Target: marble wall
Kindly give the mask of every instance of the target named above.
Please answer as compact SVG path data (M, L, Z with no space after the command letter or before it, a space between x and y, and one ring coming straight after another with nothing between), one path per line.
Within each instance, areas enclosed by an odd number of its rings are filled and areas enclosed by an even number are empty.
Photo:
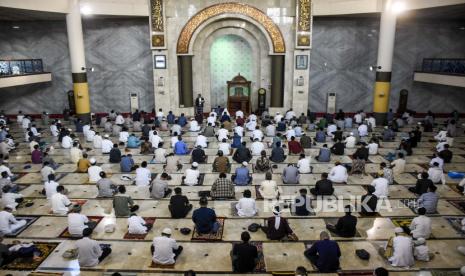
M375 77L375 72L368 71L369 66L376 65L379 27L379 17L370 18L315 18L313 24L313 47L311 53L309 107L312 111L324 112L326 105L326 96L328 92L337 92L337 107L351 112L361 109L372 111L372 95ZM390 105L393 109L397 108L400 89L409 89L409 96L408 107L421 112L429 110L436 112L449 112L452 108L465 112L465 89L456 87L423 83L413 82L413 72L420 68L423 58L465 58L465 31L458 29L464 22L424 21L399 19L397 27L392 79L392 87L390 101Z
M94 67L96 71L87 73L91 98L92 111L103 112L113 109L124 111L129 111L129 92L136 92L140 95L140 109L151 110L154 106L152 66L151 54L148 36L148 18L142 19L87 19L83 21L86 61L87 67ZM52 72L52 82L9 88L0 89L1 96L0 109L4 109L8 113L16 113L19 106L26 113L40 113L43 109L53 113L60 113L68 104L66 92L72 88L71 72L65 21L41 21L39 22L15 22L21 27L18 31L10 27L14 24L10 22L0 22L0 58L18 59L23 58L43 58L44 70Z

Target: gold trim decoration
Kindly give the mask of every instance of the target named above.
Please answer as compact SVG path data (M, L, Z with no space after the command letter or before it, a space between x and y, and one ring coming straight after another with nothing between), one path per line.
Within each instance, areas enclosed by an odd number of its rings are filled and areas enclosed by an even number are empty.
M152 47L164 47L164 35L152 35Z
M311 25L311 0L298 0L298 24L297 24L299 33L300 32L306 32L310 31Z
M298 35L297 44L299 46L310 46L310 36L308 35L299 35L301 34Z
M207 20L218 15L229 13L245 15L262 25L270 37L273 45L273 53L285 53L285 43L281 32L278 27L273 21L273 20L260 10L252 6L241 3L220 3L208 7L200 11L189 20L183 28L179 36L177 46L177 54L188 54L190 41L194 33L199 26Z
M151 18L152 32L162 32L164 31L163 10L163 4L162 0L150 0L150 10Z

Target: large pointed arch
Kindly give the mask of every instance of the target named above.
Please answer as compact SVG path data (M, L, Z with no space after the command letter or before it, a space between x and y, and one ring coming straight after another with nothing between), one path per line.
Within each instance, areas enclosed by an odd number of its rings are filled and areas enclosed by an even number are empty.
M241 3L220 3L208 7L200 11L191 18L184 26L179 36L177 44L177 54L188 54L191 40L198 27L211 18L226 14L238 14L247 17L261 25L271 40L272 47L275 54L285 54L285 44L284 39L280 30L270 17L260 10L252 6Z

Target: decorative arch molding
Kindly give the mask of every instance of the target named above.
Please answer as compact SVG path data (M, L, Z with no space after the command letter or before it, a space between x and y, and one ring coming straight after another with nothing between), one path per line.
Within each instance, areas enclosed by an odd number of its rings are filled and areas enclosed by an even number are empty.
M280 30L273 20L260 10L252 6L241 3L220 3L208 7L200 11L189 20L182 29L177 42L177 54L183 55L184 54L189 54L191 40L195 32L202 24L210 19L223 15L232 14L242 15L257 23L257 25L262 26L270 38L274 54L285 54L285 44L284 39Z

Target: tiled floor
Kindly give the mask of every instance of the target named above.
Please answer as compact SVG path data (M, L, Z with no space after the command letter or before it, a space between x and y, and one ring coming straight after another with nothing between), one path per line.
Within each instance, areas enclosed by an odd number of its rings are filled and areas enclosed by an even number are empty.
M88 152L90 157L94 157L115 183L127 186L127 191L140 207L138 214L144 217L156 217L154 227L143 240L127 240L123 238L127 230L127 218L115 218L110 199L97 199L97 186L88 183L88 174L76 173L76 165L69 162L69 150L61 149L59 144L47 144L54 147L52 157L61 165L55 172L60 177L58 182L68 188L70 200L83 199L87 200L82 209L83 215L104 217L94 231L92 238L112 245L113 253L99 265L91 269L81 269L76 260L66 260L61 255L66 249L73 248L75 241L59 237L67 226L67 217L51 215L49 203L39 192L43 189L40 172L41 165L32 165L29 169L23 166L31 162L27 143L22 143L10 154L9 165L12 171L21 176L14 182L25 186L21 192L26 198L35 201L32 207L18 208L14 215L34 215L40 217L15 238L25 241L51 241L61 243L39 267L38 271L60 272L66 275L101 275L105 271L137 272L139 276L154 272L166 272L162 275L173 275L190 269L205 273L227 275L232 273L230 254L232 243L240 240L240 234L252 223L263 223L264 219L272 215L264 200L257 200L258 214L252 218L242 218L232 215L231 203L238 200L245 189L250 189L255 199L256 195L255 187L236 187L236 200L222 201L210 201L210 207L214 208L218 216L226 218L222 240L218 242L207 242L191 241L191 235L182 235L179 230L184 227L194 228L190 212L185 219L171 220L168 208L168 199L156 200L150 199L148 188L132 186L130 181L122 181L119 164L110 164L107 156L102 155L100 149L93 149ZM455 230L447 220L445 216L465 217L465 213L450 204L447 199L465 199L448 186L438 186L439 202L437 215L432 216L434 238L426 242L436 257L430 262L417 262L413 268L401 269L392 267L376 252L394 233L394 225L390 218L403 217L414 218L415 214L400 201L404 199L413 199L417 196L407 190L417 182L414 173L423 170L433 152L434 143L429 142L433 133L423 133L423 140L408 158L405 173L394 176L395 184L390 187L389 203L393 210L381 210L378 217L368 218L359 217L357 228L361 237L349 238L333 237L338 241L342 252L341 271L364 271L383 266L390 270L392 275L415 275L421 270L441 269L446 270L458 270L465 262L465 258L454 249L460 245L465 245L465 236ZM262 241L267 274L278 271L294 271L297 266L303 266L317 275L316 271L303 255L306 244L318 239L320 231L325 230L325 220L336 218L344 214L334 206L328 209L316 211L316 215L308 217L293 216L287 208L282 215L287 218L299 241L277 242L269 241L262 231L251 233L252 241ZM364 186L370 184L373 179L372 173L378 172L380 162L386 162L383 156L397 147L401 138L397 138L396 142L382 143L378 155L370 156L366 167L367 175L351 175L347 184L335 185L335 195L341 198L340 205L344 205L355 201L357 196L365 194ZM318 163L312 157L313 174L303 174L299 185L286 185L282 183L281 173L286 164L297 162L298 156L290 155L285 162L272 169L274 179L280 186L282 198L290 198L298 193L299 189L313 187L323 172L328 172L336 161L351 163L348 155L353 153L354 149L346 149L346 156L333 156L330 163ZM173 229L173 237L185 248L174 268L162 270L150 267L151 260L150 249L151 240L158 235L165 226ZM211 167L217 151L217 141L210 139L210 144L207 150L208 161L199 168L205 176L203 185L192 187L182 186L183 192L192 202L194 209L198 207L198 191L208 191L218 175L211 172ZM455 154L451 164L445 164L445 170L465 170L465 137L460 129L460 137L456 137L452 150ZM182 174L190 165L190 156L182 156L183 169L174 175L169 182L171 188L180 185ZM18 142L22 142L24 136L21 129L13 122L9 129ZM355 256L355 249L366 249L371 255L370 261L364 261ZM137 149L130 149L137 163L152 159L149 155L142 156ZM192 147L197 133L186 132L184 139ZM162 164L152 164L148 166L152 173L163 173ZM253 186L259 185L265 174L253 173ZM1 271L0 275L28 275L23 271ZM105 233L104 226L111 223L117 225L114 233ZM305 150L307 155L316 156L321 143L313 148ZM80 135L83 148L93 148ZM49 132L43 131L43 141L50 142ZM313 201L314 208L331 199ZM457 180L447 178L447 184L456 184ZM167 142L168 132L160 132ZM233 163L232 171L240 165ZM11 242L12 238L7 238L6 243ZM269 154L272 149L265 149Z

